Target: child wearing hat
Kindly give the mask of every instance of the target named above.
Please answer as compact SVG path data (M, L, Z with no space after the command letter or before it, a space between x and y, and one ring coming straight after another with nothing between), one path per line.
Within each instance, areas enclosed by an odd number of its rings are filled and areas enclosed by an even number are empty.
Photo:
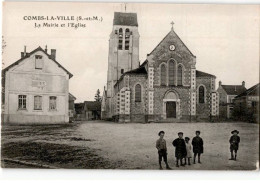
M182 163L182 159L186 157L187 154L185 142L183 138L183 132L179 132L178 134L179 138L176 138L172 143L175 148L176 165L176 167L179 167L179 162L180 160L180 165L182 166L186 166Z
M165 132L163 131L161 131L157 134L161 137L156 141L156 147L158 151L159 159L159 165L161 170L163 169L161 165L162 158L163 158L166 165L166 169L171 169L168 164L167 159L167 152L166 141L163 139L164 137Z
M200 131L196 131L196 133L195 131L196 135L193 139L192 142L194 157L194 162L193 162L195 165L196 161L196 157L198 154L198 163L201 163L200 159L200 155L203 153L204 149L203 144L203 140L200 136Z
M231 158L228 160L235 160L236 162L238 147L239 149L240 137L238 136L239 132L240 131L234 130L230 133L233 134L230 138L229 143L230 141L230 146ZM233 152L235 152L235 158L233 153Z
M185 160L185 166L187 163L186 159L188 159L188 165L192 165L190 163L190 159L192 158L191 145L189 141L191 139L189 137L185 137L185 142L187 154Z

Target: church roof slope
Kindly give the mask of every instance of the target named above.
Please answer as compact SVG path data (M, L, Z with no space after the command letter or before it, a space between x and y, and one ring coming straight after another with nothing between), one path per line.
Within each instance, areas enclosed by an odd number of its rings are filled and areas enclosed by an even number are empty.
M238 95L244 92L245 90L246 92L246 88L242 85L221 85L224 90L225 90L228 95Z
M180 38L173 29L173 27L170 32L161 40L155 48L151 51L149 55L153 53L163 42L167 40L168 37L172 36L176 38L190 54L191 56L196 57L189 49Z
M137 75L147 75L147 72L144 66L140 66L139 68L125 72L126 73L122 74L118 81L114 84L115 87L118 83L119 82L123 79L125 75L129 74L132 75L132 74Z
M69 76L70 79L73 75L61 65L61 64L51 57L51 55L50 55L44 50L39 46L39 47L29 53L28 53L22 58L18 60L4 69L3 68L2 73L4 73L14 66L17 65L25 59L30 57L33 54L38 51L41 51L47 55L49 59L51 59L53 61L66 72L67 72L67 73Z
M113 25L119 25L134 26L138 26L137 18L137 14L135 13L128 13L118 12L114 12L114 16Z
M143 67L136 68L138 69L131 70L127 72L124 73L124 75L127 74L147 74L147 72L145 68L146 67L141 66Z
M196 70L196 77L212 77L216 78L216 76L211 74L200 71Z
M69 100L76 100L76 97L74 96L70 93L69 94Z
M259 86L260 84L259 83L253 86L247 90L243 92L234 98L237 98L245 96L249 96L247 95L252 96L259 96Z

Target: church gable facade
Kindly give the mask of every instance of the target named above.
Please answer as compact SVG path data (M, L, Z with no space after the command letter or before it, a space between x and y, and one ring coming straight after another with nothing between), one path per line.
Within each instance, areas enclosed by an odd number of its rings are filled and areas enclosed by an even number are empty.
M207 120L218 117L218 94L215 90L215 82L216 76L196 70L196 58L177 35L172 28L168 34L164 38L147 57L146 61L139 67L121 74L120 79L115 82L111 106L113 109L110 115L114 120L122 122L140 122L161 121L178 122L176 121Z

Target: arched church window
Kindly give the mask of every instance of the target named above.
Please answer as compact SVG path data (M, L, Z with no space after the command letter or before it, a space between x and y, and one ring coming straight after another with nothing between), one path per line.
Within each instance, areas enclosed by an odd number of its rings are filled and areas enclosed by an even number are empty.
M122 50L123 46L123 30L121 27L119 30L119 36L118 49L121 50Z
M139 84L138 83L135 87L135 102L141 102L141 85Z
M161 84L162 86L166 86L166 67L163 63L161 66Z
M199 89L199 103L205 103L205 90L204 86L200 86Z
M182 83L183 77L183 69L181 65L178 66L177 79L177 84L178 86L182 86L184 84Z
M130 30L127 28L125 31L125 50L129 50L130 38Z
M172 86L175 84L175 65L174 61L169 61L169 68L168 73L169 81L169 85Z

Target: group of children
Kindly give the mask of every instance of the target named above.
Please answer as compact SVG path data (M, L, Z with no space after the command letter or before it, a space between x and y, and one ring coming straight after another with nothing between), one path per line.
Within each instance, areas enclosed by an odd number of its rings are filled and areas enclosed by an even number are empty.
M187 137L186 136L183 140L183 132L179 132L178 134L178 138L175 139L172 143L175 148L176 166L176 167L188 165L192 165L190 161L192 157L192 146L193 148L193 154L194 152L193 161L194 165L196 162L196 157L198 157L198 163L201 163L200 157L203 152L204 149L203 144L203 140L200 136L200 131L195 132L196 136L192 139L192 143L189 142L191 138ZM165 131L160 131L158 135L161 137L156 141L156 147L158 151L159 159L159 165L161 170L163 169L161 164L162 160L163 159L166 165L166 169L171 169L168 164L167 159L167 150L166 141L162 138L164 138ZM237 151L239 146L240 138L238 135L239 131L235 130L231 132L233 134L229 140L230 144L231 159L229 160L236 160L237 156ZM235 157L233 153L233 152L235 152ZM185 160L183 164L183 159Z

